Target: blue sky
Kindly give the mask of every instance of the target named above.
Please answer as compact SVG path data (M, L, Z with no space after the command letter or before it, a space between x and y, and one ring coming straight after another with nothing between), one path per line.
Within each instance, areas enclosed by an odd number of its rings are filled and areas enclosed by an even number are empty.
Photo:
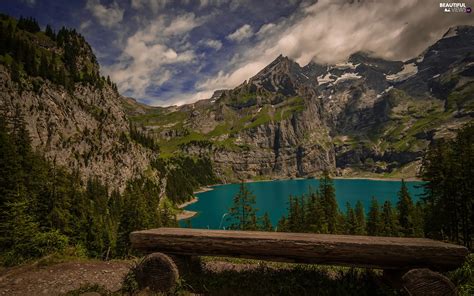
M353 52L363 50L388 59L405 59L413 57L441 36L451 26L461 24L474 24L472 15L443 14L438 3L428 0L373 1L349 0L322 0L318 1L296 0L271 0L267 1L233 0L82 0L75 1L34 0L1 0L0 11L17 17L21 15L35 17L43 27L50 23L56 30L63 26L75 28L84 35L93 48L101 66L102 73L109 76L117 83L122 94L133 97L147 104L158 105L183 104L210 97L214 90L234 87L251 77L280 54L291 57L303 65L313 60L319 63L334 63L344 61Z

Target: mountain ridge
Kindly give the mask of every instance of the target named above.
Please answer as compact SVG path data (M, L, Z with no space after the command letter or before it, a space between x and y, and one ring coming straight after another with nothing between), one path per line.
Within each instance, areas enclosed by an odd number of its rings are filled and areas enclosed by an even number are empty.
M322 65L312 62L302 66L281 54L255 75L233 89L220 91L208 99L170 109L165 108L154 118L152 114L145 121L139 115L131 119L144 126L144 130L156 137L160 146L168 153L187 153L210 156L216 165L221 177L226 180L312 176L323 170L328 169L339 175L370 174L414 177L424 151L435 139L451 136L453 130L472 119L472 73L472 53L474 49L474 38L468 38L474 31L472 25L450 28L450 36L439 40L415 58L405 61L387 61L360 51L351 55L347 62L334 65Z

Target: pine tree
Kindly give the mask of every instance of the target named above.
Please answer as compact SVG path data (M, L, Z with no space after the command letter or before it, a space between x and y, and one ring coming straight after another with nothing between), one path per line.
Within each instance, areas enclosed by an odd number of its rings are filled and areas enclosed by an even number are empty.
M325 216L325 220L327 221L328 231L330 233L339 233L339 219L340 214L339 212L335 194L335 190L334 185L332 180L329 176L329 172L325 171L322 177L319 182L320 182L319 187L319 191L321 198L321 202L324 210Z
M366 222L364 210L363 205L361 202L362 201L357 201L355 208L355 212L356 224L355 234L359 235L363 235L366 234Z
M472 238L474 231L474 208L473 204L474 188L474 173L472 169L474 165L474 124L470 123L463 127L458 133L456 139L444 141L440 140L430 147L423 160L422 167L425 194L423 198L423 207L425 215L424 232L426 236L438 239L446 239L472 248Z
M260 228L263 231L273 231L273 227L269 216L268 212L265 212L265 214L263 216Z
M10 251L4 256L3 260L5 265L12 265L18 262L22 262L27 259L36 257L40 255L35 245L35 237L39 231L38 227L30 213L30 206L27 200L24 196L17 196L15 201L10 201L4 204L2 208L1 215L3 218L0 222L0 249Z
M49 24L47 24L45 31L46 36L47 36L53 40L56 40L56 36L54 32Z
M246 230L255 228L255 223L254 218L256 214L257 209L255 209L256 198L254 194L250 191L248 189L244 182L241 182L238 193L234 196L233 200L233 204L229 211L229 215L227 220L231 222L229 229L240 230Z
M318 191L312 192L311 188L310 191L308 204L306 208L305 218L309 232L318 233L328 233L328 228L324 209L322 205L322 201L320 195Z
M357 224L356 217L354 211L351 206L350 203L347 203L346 205L347 211L346 209L345 226L345 233L353 235L356 234Z
M17 27L20 29L33 33L35 33L40 32L40 28L38 22L33 18L32 17L24 18L21 16L18 21L17 23Z
M379 208L380 208L377 199L374 197L372 197L367 222L367 234L373 236L377 236L380 234L381 226L381 218Z
M13 202L18 194L19 190L18 181L22 179L23 174L21 170L21 160L18 154L13 140L10 135L10 130L7 125L6 118L0 113L0 207L4 206L9 202ZM0 215L0 219L2 219L3 215Z
M405 181L402 178L401 187L398 196L397 211L398 209L399 221L400 229L404 236L414 236L413 213L413 208L414 208L412 199L408 191Z
M399 230L398 219L396 213L394 212L390 201L386 200L383 206L381 217L381 224L380 235L383 236L398 236L399 234Z

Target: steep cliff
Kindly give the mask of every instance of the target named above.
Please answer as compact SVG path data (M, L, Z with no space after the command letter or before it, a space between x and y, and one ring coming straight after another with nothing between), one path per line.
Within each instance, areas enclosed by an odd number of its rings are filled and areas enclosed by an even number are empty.
M123 107L125 98L119 95L113 83L99 74L99 67L91 48L83 38L73 30L62 29L56 34L48 34L21 24L16 20L3 15L0 20L1 24L0 81L0 105L1 115L10 118L18 114L25 119L34 148L56 164L79 171L84 180L95 175L113 188L123 189L127 181L142 174L148 170L150 176L158 182L159 178L149 168L150 160L155 159L155 152L145 148L130 137L128 120Z

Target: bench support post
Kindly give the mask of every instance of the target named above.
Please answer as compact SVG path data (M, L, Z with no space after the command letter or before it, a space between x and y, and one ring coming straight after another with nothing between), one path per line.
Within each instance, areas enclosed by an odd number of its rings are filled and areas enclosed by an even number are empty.
M201 271L201 262L199 257L197 256L185 255L176 255L172 254L168 256L174 261L174 262L178 269L179 274L181 277L184 276L191 274L199 274Z
M457 291L453 283L443 275L425 268L419 269L412 269L408 271L404 270L384 270L383 275L383 279L396 289L403 290L408 296L417 296L430 295L434 296L438 295L449 296L453 296L457 295Z
M413 269L404 274L402 278L403 286L404 290L411 296L432 295L454 296L457 295L457 290L453 283L446 277L438 272L434 272L425 268L420 269Z
M168 255L161 253L152 253L144 258L144 260L137 266L136 273L136 279L140 289L145 289L147 288L154 292L167 292L175 288L177 280L179 279L179 274L178 269L175 263Z

